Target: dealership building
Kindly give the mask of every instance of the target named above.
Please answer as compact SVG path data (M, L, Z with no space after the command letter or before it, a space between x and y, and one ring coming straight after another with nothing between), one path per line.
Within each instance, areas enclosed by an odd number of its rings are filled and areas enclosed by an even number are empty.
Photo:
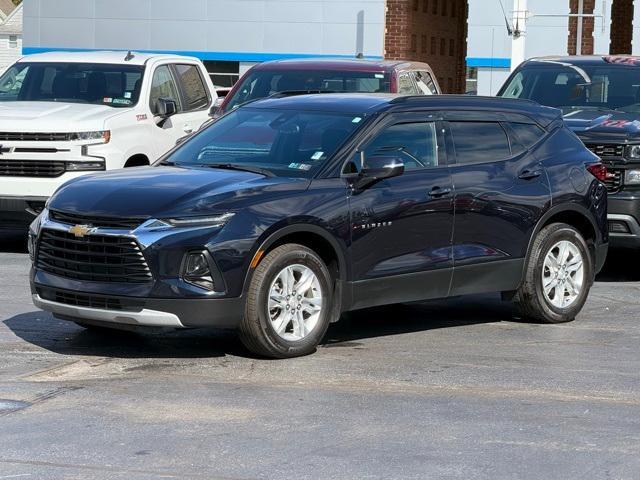
M254 63L281 58L312 57L320 58L351 57L406 59L428 62L433 68L444 91L450 93L494 94L520 60L534 56L601 53L606 54L640 53L640 34L635 34L634 20L640 4L634 6L634 0L134 0L24 0L23 52L27 54L53 50L98 50L109 49L180 53L202 58L216 85L229 86Z

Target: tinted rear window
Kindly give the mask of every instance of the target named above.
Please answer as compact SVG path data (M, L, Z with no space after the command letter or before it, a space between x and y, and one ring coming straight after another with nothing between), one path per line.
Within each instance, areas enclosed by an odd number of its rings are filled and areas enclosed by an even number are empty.
M510 126L514 131L519 141L527 148L531 147L533 145L544 136L545 132L541 128L536 125L531 124L515 123L511 123Z
M450 122L456 154L458 164L486 162L505 159L511 156L511 151L509 141L505 131L499 123L489 122Z
M351 72L326 70L320 71L273 71L255 70L242 80L240 85L226 106L227 111L249 101L266 97L275 93L288 91L303 92L365 92L369 93L378 92L386 93L390 91L390 79L388 74L371 72Z

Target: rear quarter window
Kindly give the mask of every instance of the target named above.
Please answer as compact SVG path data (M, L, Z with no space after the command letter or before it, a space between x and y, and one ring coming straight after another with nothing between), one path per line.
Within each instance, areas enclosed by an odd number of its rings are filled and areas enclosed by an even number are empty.
M511 127L520 143L528 149L536 143L545 135L545 131L538 126L533 124L517 123L510 123L510 128Z
M457 162L459 164L466 164L487 162L503 160L508 158L512 155L509 140L505 131L499 123L495 122L450 122L451 131L453 139Z

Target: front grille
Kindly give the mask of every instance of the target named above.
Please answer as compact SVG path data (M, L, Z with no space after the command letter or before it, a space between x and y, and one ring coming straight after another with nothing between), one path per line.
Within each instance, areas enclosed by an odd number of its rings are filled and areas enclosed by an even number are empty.
M115 283L147 283L153 278L144 257L136 241L128 237L97 235L89 235L79 238L67 232L48 229L43 229L38 243L36 263L38 269L60 276L76 280Z
M623 183L624 171L620 169L614 169L607 166L607 178L604 182L608 192L613 193L618 192L621 188Z
M89 225L93 227L122 229L133 230L142 224L146 219L126 218L114 218L87 216L62 212L61 211L51 210L49 213L49 218L57 222L73 225Z
M0 176L27 177L47 177L52 178L61 176L66 171L65 162L59 161L37 160L0 159Z
M602 159L604 159L609 157L620 158L624 156L624 145L608 144L588 144L587 148Z
M35 132L31 133L23 132L0 132L0 141L70 141L70 133L57 133Z
M142 302L133 300L128 300L124 301L116 298L92 295L72 292L48 288L44 288L38 287L37 292L40 297L46 300L67 305L107 310L128 311L140 311L143 306Z

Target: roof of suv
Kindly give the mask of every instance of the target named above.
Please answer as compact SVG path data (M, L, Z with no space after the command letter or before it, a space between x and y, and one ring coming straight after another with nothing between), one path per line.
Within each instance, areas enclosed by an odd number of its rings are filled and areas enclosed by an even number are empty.
M58 51L35 54L22 57L19 61L38 62L44 62L93 63L106 64L114 64L143 65L151 59L179 59L192 58L183 56L160 54L155 54L132 52L133 57L129 61L125 61L128 51L76 51L72 52Z
M410 68L416 66L425 66L426 64L418 62L409 62L405 60L381 60L338 58L332 59L302 58L300 59L287 59L270 61L264 62L253 67L256 70L322 70L329 69L333 70L350 71L376 72Z
M532 58L524 62L523 65L534 63L564 63L575 66L586 65L601 65L614 64L623 65L640 66L640 57L628 55L586 55L584 56L549 56Z
M434 110L449 111L453 110L474 111L484 110L496 112L515 113L521 113L535 119L542 125L547 125L554 120L562 116L558 109L542 106L529 100L463 95L401 96L390 94L344 93L330 94L321 94L278 96L263 99L247 104L248 108L264 108L293 109L355 114L370 114L390 110L406 111L419 110Z

